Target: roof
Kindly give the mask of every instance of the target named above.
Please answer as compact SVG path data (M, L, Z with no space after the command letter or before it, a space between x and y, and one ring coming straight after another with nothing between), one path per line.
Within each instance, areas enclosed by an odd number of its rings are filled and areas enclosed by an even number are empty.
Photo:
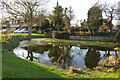
M19 27L21 25L10 25L10 27Z
M21 25L17 24L19 25L10 25L10 27L18 27ZM28 26L28 24L22 24L21 26ZM33 24L33 26L37 26L37 24ZM8 25L3 25L3 27L6 27Z
M28 24L22 24L22 26L28 26ZM37 26L37 24L33 24L32 26Z
M10 27L19 27L21 25L10 25ZM7 25L3 25L3 27L7 27Z
M105 25L103 25L99 27L101 28L99 29L109 29L111 28Z

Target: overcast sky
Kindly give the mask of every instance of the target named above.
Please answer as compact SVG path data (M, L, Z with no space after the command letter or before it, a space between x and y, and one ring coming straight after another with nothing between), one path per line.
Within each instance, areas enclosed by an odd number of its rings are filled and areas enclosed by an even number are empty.
M87 19L87 13L91 6L97 2L98 0L58 0L59 3L63 8L67 7L72 6L72 8L74 11L74 15L76 16L75 20L82 20ZM50 11L54 10L53 9L54 6L55 8L57 1L57 0L51 0L49 7ZM120 0L99 0L100 2L101 3L105 3L106 2L111 4L119 2Z
M58 0L59 4L64 8L66 7L70 7L71 6L74 12L75 18L76 16L75 20L82 20L87 19L87 13L91 6L97 2L98 0ZM54 7L55 7L57 2L57 0L48 0L50 1L48 5L47 4L48 13L52 13L52 10L54 10L53 6ZM117 3L119 1L120 1L120 0L99 0L101 3L105 3L105 2L113 4L113 3ZM0 19L2 16L3 15L0 15Z

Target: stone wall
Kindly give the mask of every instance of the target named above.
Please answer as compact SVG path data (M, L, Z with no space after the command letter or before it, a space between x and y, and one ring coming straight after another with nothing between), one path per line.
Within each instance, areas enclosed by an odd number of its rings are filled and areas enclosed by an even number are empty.
M72 40L76 40L87 41L99 41L110 42L114 42L114 40L115 42L114 37L108 37L96 36L70 36L71 41Z
M44 33L45 37L53 38L62 39L66 39L70 40L68 39L73 40L86 41L97 41L110 42L117 42L115 41L120 42L120 40L115 40L115 37L113 36L99 36L93 35L95 36L85 35L70 35L69 33L63 32L56 32L48 31L50 32L46 32ZM119 36L120 36L120 35L119 34Z

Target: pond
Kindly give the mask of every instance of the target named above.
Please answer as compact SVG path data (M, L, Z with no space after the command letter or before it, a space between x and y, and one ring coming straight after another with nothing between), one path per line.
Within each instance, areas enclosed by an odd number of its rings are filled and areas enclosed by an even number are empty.
M66 42L66 40L54 42L54 41L50 39L49 38L47 43L46 41L41 39L42 40L34 39L30 41L22 41L18 47L14 49L14 53L18 56L25 59L29 59L29 60L41 63L45 65L52 66L58 66L58 68L65 69L66 69L70 66L77 68L85 69L89 68L93 69L91 68L98 66L98 63L103 60L109 55L112 55L116 57L117 59L117 54L118 56L119 52L114 50L113 47L104 47L96 46L84 45L81 43L71 42Z

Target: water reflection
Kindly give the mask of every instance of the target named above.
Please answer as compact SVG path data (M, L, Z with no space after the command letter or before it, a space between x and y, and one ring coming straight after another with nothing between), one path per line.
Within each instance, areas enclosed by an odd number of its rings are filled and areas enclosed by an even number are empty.
M64 69L68 67L68 66L72 66L76 68L80 68L84 69L88 68L92 69L92 68L97 66L99 61L101 60L99 59L103 59L106 55L114 55L118 53L118 52L113 50L107 49L101 50L101 48L95 47L80 46L66 45L60 44L62 45L37 45L24 47L20 48L16 48L14 51L15 54L20 57L28 59L32 61L34 61L42 63L46 65L56 65L60 68L63 68Z
M53 47L49 49L49 55L48 53L49 57L52 57L52 62L56 65L58 65L63 68L68 68L66 67L70 66L72 57L71 57L69 53L70 53L70 50L72 46L68 46L58 45L53 45Z
M86 54L85 60L85 64L87 67L92 69L94 67L98 66L98 63L100 59L100 54L98 50L97 52L97 50L93 48L89 48Z

